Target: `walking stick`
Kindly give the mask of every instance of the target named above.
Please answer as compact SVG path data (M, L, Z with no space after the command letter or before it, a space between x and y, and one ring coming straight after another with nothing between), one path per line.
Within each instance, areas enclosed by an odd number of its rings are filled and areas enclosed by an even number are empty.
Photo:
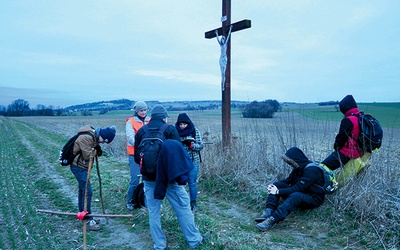
M84 207L84 211L87 211L87 206L88 192L88 188L90 177L90 172L93 165L93 161L94 155L95 150L92 148L89 161L87 177L86 182L85 192ZM87 227L86 220L85 218L83 221L83 250L86 250L86 231Z
M98 176L99 184L100 193L100 197L102 208L102 210L103 214L107 214L105 213L105 209L104 202L102 192L102 185L100 171L98 162L98 158L97 154L95 158L96 162L96 167ZM108 225L108 217L106 217L106 222Z

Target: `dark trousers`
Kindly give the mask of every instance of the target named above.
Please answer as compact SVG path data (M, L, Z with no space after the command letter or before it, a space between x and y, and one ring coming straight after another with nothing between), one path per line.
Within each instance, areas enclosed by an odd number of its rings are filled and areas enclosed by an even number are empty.
M346 164L346 163L351 159L346 156L338 151L334 151L324 160L321 163L327 166L332 170L334 170L340 168L341 166Z
M272 195L268 195L266 207L274 210L272 214L276 221L281 221L285 219L287 215L294 211L298 209L311 209L317 207L321 205L321 203L314 200L312 196L309 194L299 192L295 192L287 196ZM289 186L286 183L278 182L274 184L279 188L284 188ZM280 206L279 204L280 197L284 199L283 203Z
M71 171L74 175L78 182L78 207L80 212L84 211L84 204L85 198L86 184L88 172L89 171L85 169L71 164ZM88 183L87 204L87 208L86 210L90 215L91 211L92 189L91 187L90 180ZM92 218L87 218L90 219Z

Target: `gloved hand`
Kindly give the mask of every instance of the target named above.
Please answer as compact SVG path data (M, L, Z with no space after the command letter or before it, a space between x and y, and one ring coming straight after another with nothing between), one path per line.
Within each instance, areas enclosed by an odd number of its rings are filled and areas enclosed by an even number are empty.
M103 153L100 145L96 145L95 148L97 152L97 156L99 156L99 158L102 154Z
M190 148L192 147L190 146L194 143L193 140L185 139L187 140L182 141L183 144Z
M270 184L267 189L269 194L275 195L279 194L279 190L275 185L271 184Z

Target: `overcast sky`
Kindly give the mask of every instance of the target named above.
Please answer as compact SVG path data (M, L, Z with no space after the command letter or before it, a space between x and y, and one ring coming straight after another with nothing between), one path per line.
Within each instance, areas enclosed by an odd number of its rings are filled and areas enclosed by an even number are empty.
M7 105L19 98L29 102L31 109L39 104L65 107L76 104L119 99L172 101L177 100L221 100L221 92L219 59L220 49L216 39L205 39L204 32L221 26L222 0L150 0L42 1L2 0L0 4L0 105ZM400 102L400 0L385 1L299 0L286 1L254 0L239 1L232 0L232 23L245 19L251 19L252 28L232 33L231 39L231 99L247 101L273 99L283 102L313 102L339 100L348 94L353 94L357 102Z

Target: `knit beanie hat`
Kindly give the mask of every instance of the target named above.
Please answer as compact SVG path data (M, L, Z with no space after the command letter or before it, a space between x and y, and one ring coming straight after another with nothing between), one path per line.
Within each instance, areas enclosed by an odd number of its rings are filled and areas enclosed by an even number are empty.
M138 101L134 104L133 108L135 111L136 112L137 112L141 110L147 109L147 104L143 101Z
M163 119L169 117L168 114L168 113L164 106L160 105L155 105L152 110L151 113L151 117L154 118L159 118Z
M116 134L116 127L114 126L110 126L112 127L101 128L99 134L104 140L104 142L109 143L111 143L114 138Z

